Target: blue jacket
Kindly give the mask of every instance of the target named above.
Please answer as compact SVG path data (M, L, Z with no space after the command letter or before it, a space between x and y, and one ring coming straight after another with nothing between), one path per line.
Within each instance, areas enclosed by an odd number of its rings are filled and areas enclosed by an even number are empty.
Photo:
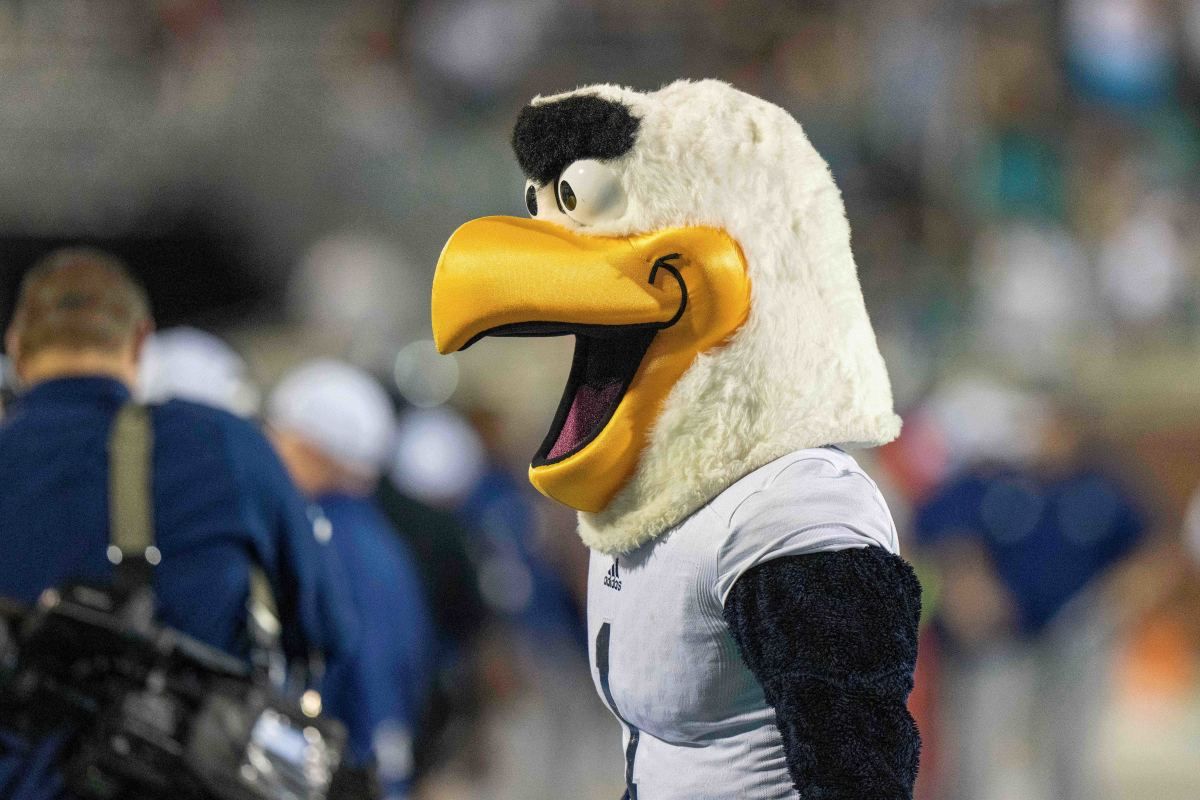
M359 644L352 656L330 662L322 692L326 711L346 724L350 738L350 749L354 762L360 765L375 762L385 797L407 797L412 777L412 743L418 729L432 677L435 652L435 638L418 573L407 547L370 499L332 493L317 499L333 530L332 541L345 568L352 575L351 594L362 624Z
M538 544L538 528L532 492L524 481L518 481L505 468L492 463L460 506L460 516L475 536L483 565L481 571L498 570L506 575L505 594L495 608L514 631L536 649L557 652L565 645L582 659L587 653L587 635L584 614L569 586Z
M267 440L253 424L222 411L180 400L153 407L153 496L156 543L163 556L153 578L162 622L237 656L247 655L246 603L251 565L260 564L273 586L283 626L283 645L289 656L298 657L317 649L332 657L352 649L358 626L335 555L315 537L307 504L297 492ZM116 411L129 399L129 391L119 382L102 376L52 380L37 385L21 397L0 427L0 595L30 604L43 589L75 580L105 581L113 574L105 553L109 542L107 440ZM35 762L47 760L45 749L18 744L16 753L0 757L0 797L17 800L60 796L53 768L38 769Z
M971 469L949 480L916 510L914 526L918 544L932 550L960 539L977 543L988 552L1000 582L1014 599L1021 633L1032 636L1039 634L1065 606L1099 576L1134 550L1144 537L1148 525L1143 511L1123 486L1102 472L1090 469L1054 477L1041 476L1029 469L985 464Z

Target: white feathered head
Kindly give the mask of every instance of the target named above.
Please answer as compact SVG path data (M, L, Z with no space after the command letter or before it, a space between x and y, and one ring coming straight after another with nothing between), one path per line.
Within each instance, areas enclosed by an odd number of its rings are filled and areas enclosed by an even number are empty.
M716 81L677 82L649 94L606 84L533 100L520 114L513 137L514 150L527 179L526 202L533 219L489 217L466 224L449 239L432 286L435 342L447 353L487 335L577 335L572 374L554 425L530 467L530 480L544 492L580 510L580 533L590 547L608 553L626 552L676 525L741 476L791 451L828 444L859 446L886 443L899 432L887 373L862 299L841 196L825 163L794 119L782 109Z

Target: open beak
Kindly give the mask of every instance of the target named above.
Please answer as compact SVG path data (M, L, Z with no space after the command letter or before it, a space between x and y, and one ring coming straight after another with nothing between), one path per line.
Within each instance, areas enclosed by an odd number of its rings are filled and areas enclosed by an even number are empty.
M462 225L445 245L435 273L432 294L434 341L443 354L466 348L484 336L529 336L576 335L577 345L568 384L549 433L531 462L530 481L542 492L582 511L601 511L635 469L649 430L670 390L698 354L724 341L744 320L749 306L749 286L740 247L722 230L704 227L671 228L626 238L588 236L549 222L508 217L486 217Z

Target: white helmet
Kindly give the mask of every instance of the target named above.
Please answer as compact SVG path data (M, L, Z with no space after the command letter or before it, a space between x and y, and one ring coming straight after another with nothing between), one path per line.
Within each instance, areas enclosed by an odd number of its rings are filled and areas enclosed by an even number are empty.
M269 422L279 429L289 431L305 439L335 461L360 474L377 476L394 451L395 417L392 402L380 384L363 370L343 362L323 359L307 362L283 378L269 397L267 412Z

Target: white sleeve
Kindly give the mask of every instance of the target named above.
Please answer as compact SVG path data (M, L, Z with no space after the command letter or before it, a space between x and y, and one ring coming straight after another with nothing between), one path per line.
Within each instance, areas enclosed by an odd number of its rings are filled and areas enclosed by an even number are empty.
M874 545L893 553L898 553L897 536L890 512L876 485L851 459L835 460L815 456L798 460L787 465L762 487L749 495L734 508L727 521L728 533L717 555L717 595L722 606L736 581L749 569L774 558L863 547Z

